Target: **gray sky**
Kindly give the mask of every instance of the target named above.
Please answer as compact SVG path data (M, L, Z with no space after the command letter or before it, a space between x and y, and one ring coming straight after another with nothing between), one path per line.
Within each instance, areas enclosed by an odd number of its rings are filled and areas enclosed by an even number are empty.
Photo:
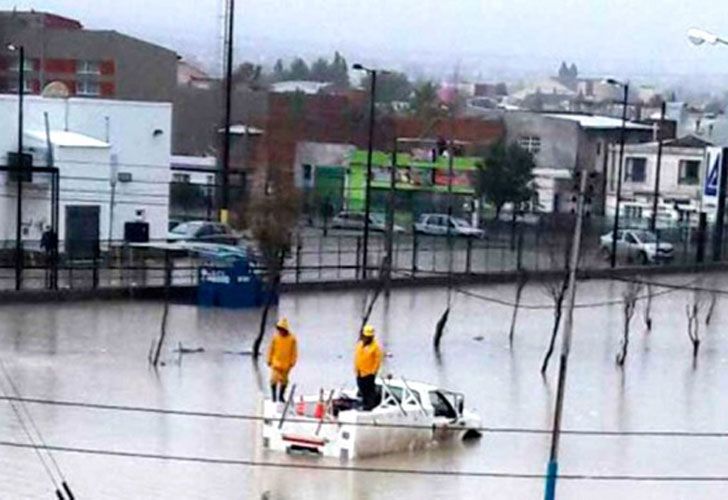
M279 56L326 54L338 48L350 59L410 69L450 71L458 64L464 75L481 74L483 78L512 77L555 69L562 59L576 62L583 74L608 74L639 79L679 79L689 84L696 74L728 78L728 47L694 47L686 41L685 30L695 25L728 34L725 0L267 0L237 0L236 17L238 58L270 62ZM220 51L223 0L3 0L2 7L44 10L80 19L88 28L114 29L169 45L184 55L196 54L212 66Z

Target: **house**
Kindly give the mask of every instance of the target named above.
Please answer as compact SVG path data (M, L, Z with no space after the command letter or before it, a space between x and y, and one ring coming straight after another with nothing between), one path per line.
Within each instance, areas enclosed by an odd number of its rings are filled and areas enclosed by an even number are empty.
M188 61L180 60L177 64L177 85L183 87L193 87L198 89L209 90L215 85L219 83L218 79L213 78L207 73Z
M51 82L61 82L71 95L109 99L163 102L172 102L177 81L177 54L172 50L113 31L85 29L79 21L44 12L0 11L0 93L17 93L18 76L18 55L5 49L8 44L25 47L24 90L32 94L40 94Z
M507 143L515 142L533 154L536 165L534 173L540 211L548 212L570 212L575 208L572 199L572 175L575 170L586 170L595 173L596 188L588 210L600 215L604 210L605 175L608 145L619 142L622 124L621 120L609 117L575 113L538 113L526 111L511 111L504 114ZM651 141L655 132L653 125L627 121L625 129L625 142L636 143Z
M162 238L166 235L169 200L172 104L96 99L71 98L65 99L28 96L24 102L23 153L31 155L34 167L56 166L60 177L57 190L49 172L34 172L31 179L23 183L22 238L36 245L45 227L51 223L55 213L59 214L58 225L60 241L68 243L74 237L102 241L123 239L125 222L143 221L149 223L150 238ZM14 240L16 227L17 176L7 171L17 150L18 138L17 128L18 102L16 96L0 95L0 165L5 171L0 170L0 240Z
M672 222L697 221L696 213L702 210L701 189L705 179L705 160L706 148L713 144L693 135L689 135L681 138L664 141L661 159L659 163L658 215L662 220ZM651 218L658 167L658 142L649 142L640 144L630 144L625 147L622 174L621 200L620 217L636 220ZM614 217L616 203L617 177L619 163L619 145L609 145L608 160L606 214Z

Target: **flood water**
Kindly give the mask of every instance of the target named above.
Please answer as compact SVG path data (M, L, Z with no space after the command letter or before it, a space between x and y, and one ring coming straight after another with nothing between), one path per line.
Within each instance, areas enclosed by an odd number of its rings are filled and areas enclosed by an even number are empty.
M484 477L481 473L543 474L548 454L550 438L543 434L487 433L479 443L446 445L423 451L355 461L352 466L379 469L424 471L423 475L270 467L271 463L339 466L339 462L261 451L254 424L241 420L87 409L38 404L27 405L49 446L262 462L268 465L204 463L64 452L53 453L78 499L259 499L266 495L271 499L537 499L543 497L543 479ZM146 362L151 340L158 334L162 305L148 302L87 302L0 307L0 355L23 397L251 415L268 376L263 362L258 369L249 357L225 353L248 349L257 330L259 312L199 309L188 306L171 307L168 346L163 355L166 364L155 373ZM568 377L563 425L567 429L622 431L655 430L728 432L728 348L726 298L719 300L710 326L700 325L701 349L695 366L687 333L686 307L694 293L677 291L653 299L654 331L645 333L642 300L633 319L630 350L623 370L614 365L622 331L622 306L614 305L577 309ZM431 336L447 299L445 289L396 290L387 304L382 298L371 319L389 356L384 371L465 392L467 407L477 410L489 428L550 428L556 387L556 358L545 381L538 371L551 328L551 309L522 309L512 350L507 339L511 308L456 293L440 360L431 351ZM580 478L559 481L558 499L727 499L727 481L661 481L658 476L728 476L728 438L565 435L561 442L560 469L563 474L609 476L651 476L649 481ZM322 387L353 385L351 354L365 294L335 292L283 296L279 311L288 316L299 340L299 363L292 375L299 392L315 393ZM0 499L52 498L52 486L33 450L0 446ZM593 280L579 284L579 303L619 300L625 284ZM8 403L0 401L0 442L28 442ZM695 282L696 276L655 277L662 282L698 284L728 290L728 276L714 275ZM540 284L529 284L522 299L526 305L551 303ZM470 288L480 294L512 301L513 285ZM170 350L178 345L206 348L204 353L185 355L181 360ZM464 475L430 476L426 471L460 471Z

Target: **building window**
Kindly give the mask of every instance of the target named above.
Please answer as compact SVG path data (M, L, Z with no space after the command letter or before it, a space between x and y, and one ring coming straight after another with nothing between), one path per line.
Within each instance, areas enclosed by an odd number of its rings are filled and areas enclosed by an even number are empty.
M97 61L77 61L77 74L82 75L100 75L100 63Z
M173 173L172 176L172 182L177 183L189 183L191 179L190 174L178 173Z
M646 181L646 158L636 158L632 157L626 159L625 182L642 183Z
M313 170L311 165L309 164L304 164L303 167L303 177L304 183L309 184L312 180Z
M699 182L699 175L701 163L699 160L680 160L679 165L678 184L685 185L697 185Z
M9 82L8 91L12 93L17 93L18 89L18 83L17 78L11 78ZM32 93L32 84L30 79L26 76L23 82L24 86L23 91L24 94Z
M34 71L34 60L26 58L24 61L24 72L30 72ZM9 69L10 71L16 73L18 72L19 64L19 59L14 57Z
M541 141L540 137L536 136L523 136L518 140L518 144L524 149L528 151L535 156L540 152L541 146Z
M82 79L76 83L76 94L80 96L100 96L100 85L98 81Z

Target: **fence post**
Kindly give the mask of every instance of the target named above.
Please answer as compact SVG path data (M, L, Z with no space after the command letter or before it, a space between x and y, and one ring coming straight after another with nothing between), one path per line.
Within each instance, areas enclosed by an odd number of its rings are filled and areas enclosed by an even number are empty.
M523 267L522 258L523 260L523 231L519 229L517 236L517 243L516 270L520 272Z
M99 275L98 271L98 255L94 255L93 259L92 280L92 287L94 290L98 288Z
M301 254L302 246L300 233L297 237L296 253L295 266L295 282L298 283L300 282L301 262Z
M707 220L707 215L704 211L699 214L699 224L697 238L697 242L696 263L703 263L705 254L705 240Z
M361 268L360 254L361 250L361 236L356 236L356 244L355 267L355 279L359 279Z
M471 264L472 242L472 238L467 238L466 251L466 267L465 271L467 275L471 273Z
M417 272L418 242L418 236L416 231L413 231L412 242L412 249L411 268L411 272L413 278Z

